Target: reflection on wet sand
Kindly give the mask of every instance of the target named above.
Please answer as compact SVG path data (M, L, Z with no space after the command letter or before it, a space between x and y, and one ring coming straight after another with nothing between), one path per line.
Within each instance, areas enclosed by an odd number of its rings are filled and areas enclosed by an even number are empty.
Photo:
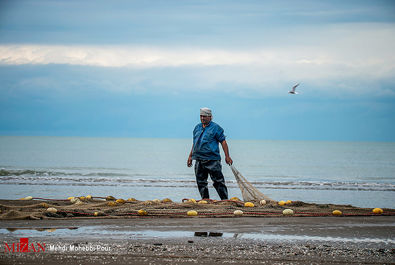
M33 230L41 232L54 232L59 229L64 229L75 230L79 228L77 227L68 227L66 228L6 228L9 232L13 232L21 230Z
M217 232L195 232L194 235L196 237L222 237L223 235L223 233Z

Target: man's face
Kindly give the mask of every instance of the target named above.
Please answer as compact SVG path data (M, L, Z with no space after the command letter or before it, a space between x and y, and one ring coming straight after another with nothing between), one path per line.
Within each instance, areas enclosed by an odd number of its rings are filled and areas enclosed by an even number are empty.
M203 125L204 124L206 125L211 121L212 117L213 116L210 116L200 115L200 119Z

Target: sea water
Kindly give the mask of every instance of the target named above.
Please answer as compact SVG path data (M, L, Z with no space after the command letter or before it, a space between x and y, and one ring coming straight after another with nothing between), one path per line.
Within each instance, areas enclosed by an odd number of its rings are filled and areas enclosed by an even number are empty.
M170 198L174 201L180 201L184 198L192 198L199 199L193 168L188 168L186 164L192 143L191 139L101 138L0 136L0 199L15 199L27 196L62 199L72 196L82 196L90 194L94 196L112 196L125 199L131 197L142 200ZM276 200L298 200L315 203L349 204L361 207L395 208L395 143L371 142L278 141L252 140L236 140L228 139L230 153L236 167L252 184L266 195ZM241 198L241 194L230 168L222 161L223 170L231 197L236 196ZM214 199L220 199L209 181L210 197Z

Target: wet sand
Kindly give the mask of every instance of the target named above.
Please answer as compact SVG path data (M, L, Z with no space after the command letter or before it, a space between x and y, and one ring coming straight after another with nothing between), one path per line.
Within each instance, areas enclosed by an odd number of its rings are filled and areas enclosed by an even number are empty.
M251 217L229 218L163 218L81 219L9 220L0 220L0 236L3 242L17 242L22 237L29 237L30 242L44 242L47 250L43 253L5 253L3 248L0 255L0 264L53 264L59 262L66 264L291 264L309 264L313 263L328 264L395 264L395 216L374 216L342 217L329 216L325 217L273 217L269 218ZM60 248L50 250L51 245ZM73 246L73 250L68 249Z

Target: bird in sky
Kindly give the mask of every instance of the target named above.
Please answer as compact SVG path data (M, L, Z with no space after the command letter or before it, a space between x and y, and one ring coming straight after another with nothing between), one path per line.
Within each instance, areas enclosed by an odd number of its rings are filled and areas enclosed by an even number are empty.
M292 87L291 91L290 91L287 93L293 94L297 94L299 93L295 91L296 89L296 87L298 87L300 83L298 83Z

